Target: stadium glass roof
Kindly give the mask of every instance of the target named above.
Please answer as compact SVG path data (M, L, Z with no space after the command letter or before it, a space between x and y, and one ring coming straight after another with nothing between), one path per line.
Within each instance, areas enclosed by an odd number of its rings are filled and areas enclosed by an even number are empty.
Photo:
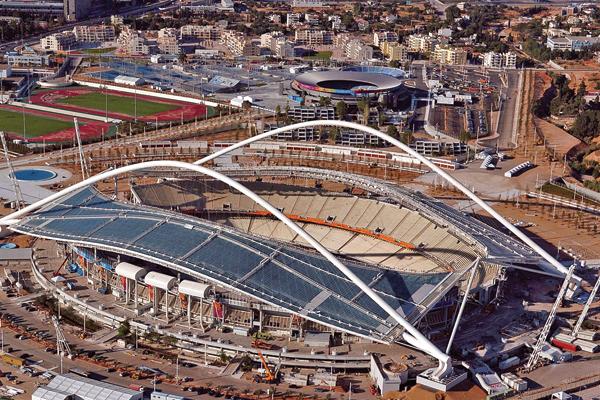
M218 286L226 286L310 319L348 332L382 341L391 340L385 337L397 324L367 296L322 256L300 248L248 235L214 223L173 212L111 200L93 189L86 188L25 218L10 229L35 236L70 242L85 246L101 248L143 259L211 281ZM449 273L421 275L383 269L346 261L346 265L402 315L408 315Z

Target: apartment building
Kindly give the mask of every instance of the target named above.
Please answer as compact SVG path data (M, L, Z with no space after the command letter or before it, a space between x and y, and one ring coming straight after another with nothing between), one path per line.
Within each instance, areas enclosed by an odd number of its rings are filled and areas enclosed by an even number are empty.
M68 50L76 45L76 39L75 34L71 31L65 31L53 34L42 38L40 42L42 49L50 51L63 51Z
M180 28L180 34L181 38L190 39L197 39L201 41L215 41L219 40L220 36L220 30L216 27L212 25L185 25Z
M388 31L384 31L382 32L375 32L373 35L373 44L377 47L381 47L382 43L387 42L398 42L399 37L397 33L396 32Z
M303 122L315 120L332 120L336 119L334 107L304 106L296 106L290 108L287 112L287 116L295 122ZM298 129L277 134L275 138L277 140L292 141L314 141L320 139L320 129L313 127L308 127L304 128ZM274 125L271 129L275 129Z
M500 53L492 52L488 52L483 55L483 66L490 68L499 68L516 69L516 64L517 58L516 54L512 52Z
M432 60L440 64L449 65L462 65L467 64L467 51L463 49L459 48L452 47L445 45L436 45L434 52L432 54Z
M117 41L121 52L131 55L147 55L151 53L151 47L148 41L143 33L139 31L134 30L125 26L118 38Z
M273 53L276 57L283 58L291 58L295 56L294 48L291 43L284 38L278 38L272 46L271 49Z
M367 45L363 42L357 39L355 39L348 42L345 47L345 51L346 57L352 60L357 61L365 61L373 58L373 48Z
M405 64L409 59L409 52L407 47L398 43L390 42L383 42L380 48L382 52L387 59L391 61L398 61Z
M110 42L115 40L115 30L114 26L110 25L91 25L87 26L76 26L73 30L75 37L77 42L84 42L95 43Z
M174 28L164 28L158 31L157 45L161 53L175 55L181 54L181 49L179 40L178 35L179 31Z
M278 39L285 39L285 35L280 31L271 31L273 32L268 32L261 35L260 38L261 47L272 49L272 48Z
M408 37L408 47L409 51L415 52L428 53L432 52L439 41L435 37L427 35L417 34L413 34Z
M322 30L318 30L307 28L297 29L295 32L295 40L296 44L317 46L322 45L328 45L333 44L333 40L334 36L332 31Z
M259 39L250 39L240 32L228 30L222 32L220 42L235 56L256 56L260 55L261 43Z
M286 26L288 27L292 27L296 25L300 24L301 19L303 14L299 13L287 13L286 18Z
M600 36L593 37L583 36L577 36L567 35L563 37L548 37L547 39L546 46L553 51L556 50L564 51L565 50L577 51L581 51L587 48L600 43Z

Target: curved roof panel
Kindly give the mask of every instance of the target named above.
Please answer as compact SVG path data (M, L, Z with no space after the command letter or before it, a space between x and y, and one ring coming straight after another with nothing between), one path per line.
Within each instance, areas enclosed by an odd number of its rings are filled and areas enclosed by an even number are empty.
M172 276L154 271L150 271L144 278L144 283L150 286L159 288L166 291L170 289L174 286L176 282L176 278Z
M129 263L125 262L120 262L115 269L115 273L120 276L126 277L126 278L134 280L138 280L145 276L147 272L145 269Z
M184 280L179 283L178 288L179 293L189 295L198 298L207 298L210 290L210 285L198 282L188 280Z
M79 246L94 247L146 260L209 282L217 286L233 289L272 305L342 331L384 342L392 340L397 324L353 283L319 254L284 243L252 236L211 222L168 211L111 200L88 187L25 218L10 229L34 236L73 243ZM402 315L413 317L421 312L420 303L448 277L448 273L420 275L379 268L350 261L344 261L349 268ZM152 272L145 276L147 281Z

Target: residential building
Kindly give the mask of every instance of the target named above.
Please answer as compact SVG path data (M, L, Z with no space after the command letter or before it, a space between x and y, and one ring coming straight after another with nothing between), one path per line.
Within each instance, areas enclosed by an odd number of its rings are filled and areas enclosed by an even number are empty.
M228 30L222 32L220 42L235 56L256 56L260 55L260 39L251 39L240 32Z
M151 53L151 48L149 43L145 36L142 32L131 29L125 26L117 40L121 52L131 55L147 55Z
M413 34L408 37L408 45L409 51L415 52L428 53L433 51L438 42L437 38L429 35Z
M320 16L318 14L312 13L306 13L305 12L304 17L305 24L311 25L315 25L319 24L320 20Z
M111 20L111 24L115 26L120 26L124 25L124 17L120 15L111 15L110 20Z
M363 42L357 39L349 41L346 45L345 50L346 57L355 61L365 61L373 58L373 48L367 45Z
M377 146L381 144L381 140L377 136L367 133L360 131L350 129L348 130L342 130L336 137L336 144L339 144L347 146L364 146L366 145Z
M114 41L115 39L115 30L114 26L110 25L85 25L81 26L76 26L73 30L75 37L78 42L85 42L98 43Z
M333 32L325 30L318 30L307 28L297 29L295 32L295 40L296 44L305 45L310 45L314 46L327 45L333 44Z
M288 13L286 16L286 26L288 27L292 27L299 24L301 20L302 14L298 13Z
M180 29L180 34L181 38L190 39L197 39L201 41L217 41L220 37L220 29L212 25L183 25Z
M63 10L65 18L69 21L74 21L84 19L88 17L90 12L92 8L93 0L64 0L63 5L64 9Z
M273 53L276 57L283 58L290 58L294 57L295 53L294 52L294 48L291 43L284 38L280 38L275 41L274 45L272 45L271 49Z
M5 61L10 65L26 66L47 66L51 63L48 55L41 55L34 52L34 51L30 49L28 50L24 50L20 53L16 52L12 52L6 53L5 57Z
M334 107L308 106L293 106L287 112L287 116L295 122L304 122L316 120L332 120L336 119ZM320 139L320 129L313 127L308 127L280 133L275 136L275 140L294 141L314 141ZM271 126L271 129L275 129L275 126Z
M393 61L398 61L402 63L409 61L409 52L407 47L398 43L388 42L383 42L381 47L382 53L386 56L388 60Z
M165 54L180 54L181 50L178 35L178 30L174 28L164 28L158 31L157 44L160 51Z
M462 65L467 64L467 51L461 48L457 48L444 45L436 45L434 52L432 54L432 60L440 64L451 65Z
M342 27L342 21L340 16L336 15L333 15L328 17L328 22L332 23L331 24L331 29L334 30L340 30Z
M490 52L488 52L483 55L483 65L488 68L502 68L503 64L504 58L502 53Z
M356 19L357 24L360 31L366 31L369 27L370 25L368 21L364 19L360 18L362 19Z
M346 44L351 40L352 40L352 36L350 34L346 33L340 33L334 37L334 45L338 48L345 48Z
M261 47L272 49L272 48L277 40L281 38L285 39L285 35L280 31L273 31L261 35L260 38Z
M53 34L42 38L40 42L42 49L52 51L62 51L69 50L70 48L75 46L76 40L74 33L71 31L64 31L62 32Z
M381 47L382 43L385 42L398 42L398 35L396 32L388 31L385 31L381 32L375 32L373 35L373 44L377 47Z
M562 51L566 50L577 51L581 51L596 44L600 44L600 36L593 37L589 36L577 36L567 35L563 37L548 37L547 40L546 45L549 49Z
M272 23L277 24L281 24L282 22L282 20L281 15L277 14L273 14L269 16L269 19Z

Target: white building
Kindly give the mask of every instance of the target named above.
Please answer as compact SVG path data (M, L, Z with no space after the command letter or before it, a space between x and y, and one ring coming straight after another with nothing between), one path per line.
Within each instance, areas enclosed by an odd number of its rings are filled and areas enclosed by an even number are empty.
M142 32L133 30L126 26L122 31L117 40L121 52L131 55L147 55L151 53L151 48L145 36Z
M435 37L428 35L417 34L413 34L408 37L408 45L409 51L425 53L428 53L433 51L438 41Z
M174 28L164 28L158 31L158 36L157 41L158 47L162 53L167 54L172 54L176 55L181 53L180 43L178 37L178 30Z
M110 42L115 40L115 30L114 26L110 25L85 25L81 26L76 26L73 30L75 37L78 42L86 42L95 43Z
M292 27L300 23L302 15L303 14L297 13L288 13L286 17L286 26L288 27Z
M76 41L75 34L71 31L65 31L53 34L42 38L40 42L42 49L52 51L63 51L68 50L75 45Z
M350 41L346 44L345 49L346 57L355 61L365 61L373 58L373 48L372 48L361 41L356 39Z

